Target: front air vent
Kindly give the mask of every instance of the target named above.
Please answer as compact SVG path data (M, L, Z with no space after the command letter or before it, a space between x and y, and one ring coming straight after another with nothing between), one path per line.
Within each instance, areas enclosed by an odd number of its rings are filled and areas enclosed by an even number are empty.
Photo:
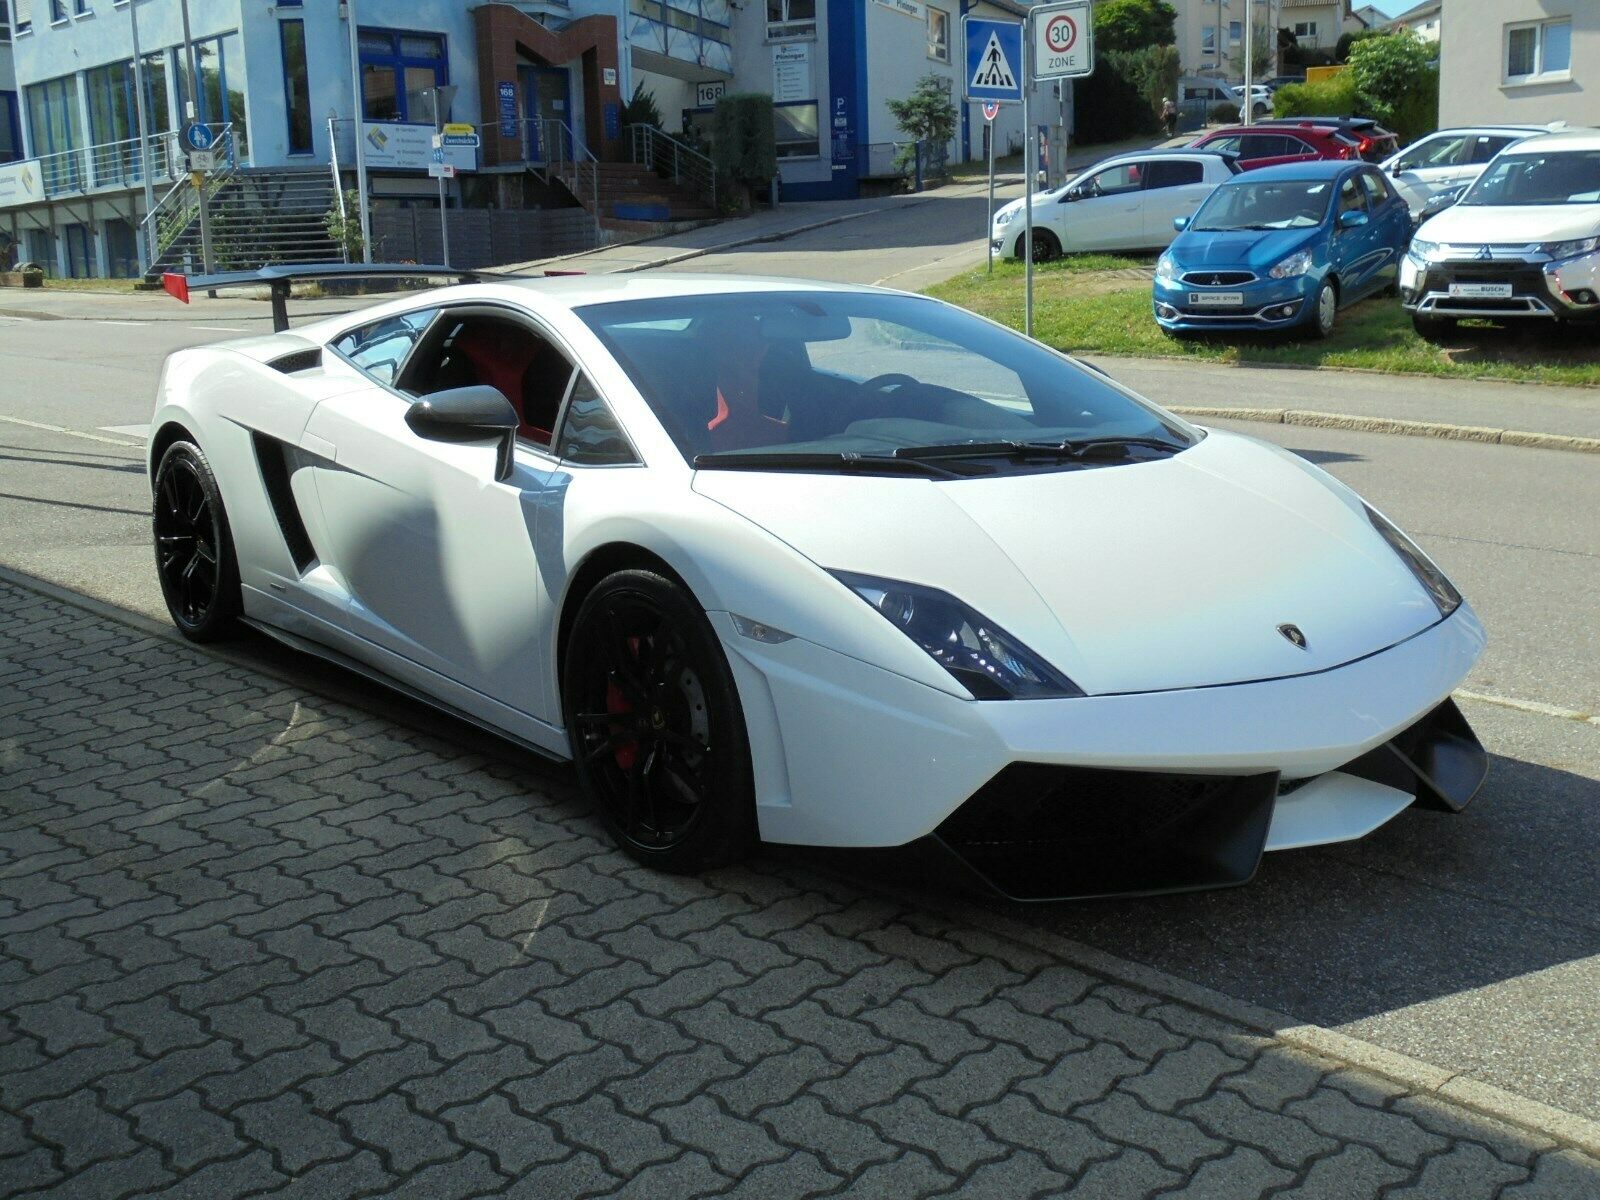
M320 347L311 347L304 350L294 351L270 360L267 365L282 373L291 374L320 367L322 359L322 351Z

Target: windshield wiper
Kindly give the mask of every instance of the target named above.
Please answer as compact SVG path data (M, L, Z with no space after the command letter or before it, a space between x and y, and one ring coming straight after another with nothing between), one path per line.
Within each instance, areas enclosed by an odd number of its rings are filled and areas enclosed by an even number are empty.
M898 448L894 453L896 459L917 462L932 462L937 460L999 457L1021 460L1032 458L1051 458L1061 460L1077 460L1106 457L1125 458L1130 447L1141 447L1176 453L1187 447L1157 438L1130 436L1106 436L1049 442L998 441Z
M810 470L889 474L905 474L936 478L966 478L975 473L969 470L958 470L932 462L894 456L853 452L827 453L793 453L779 452L757 453L726 452L696 455L692 463L696 469L803 471Z

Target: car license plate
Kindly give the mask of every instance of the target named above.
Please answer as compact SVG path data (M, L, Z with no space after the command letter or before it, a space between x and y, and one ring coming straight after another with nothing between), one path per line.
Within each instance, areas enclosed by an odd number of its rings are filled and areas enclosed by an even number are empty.
M1243 292L1212 292L1210 293L1189 293L1189 301L1192 306L1201 307L1213 306L1220 307L1241 307L1244 302Z
M1453 297L1475 299L1505 299L1513 296L1513 286L1509 283L1452 283L1449 288L1449 294Z

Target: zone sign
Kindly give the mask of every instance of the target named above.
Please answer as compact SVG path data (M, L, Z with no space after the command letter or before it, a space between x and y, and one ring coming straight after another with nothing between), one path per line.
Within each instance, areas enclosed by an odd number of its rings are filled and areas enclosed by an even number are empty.
M1032 78L1037 79L1070 78L1090 75L1093 70L1093 46L1091 0L1070 0L1070 2L1035 6L1030 13L1032 52Z

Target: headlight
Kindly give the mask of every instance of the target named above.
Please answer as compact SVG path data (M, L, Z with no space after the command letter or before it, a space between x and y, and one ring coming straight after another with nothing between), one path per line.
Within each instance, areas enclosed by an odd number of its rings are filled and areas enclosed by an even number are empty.
M1406 254L1415 261L1423 264L1427 263L1431 255L1439 249L1439 244L1417 238L1413 238Z
M1009 224L1018 214L1018 210L1002 210L995 215L994 222L997 227Z
M1433 600L1442 617L1449 617L1462 604L1462 596L1438 567L1399 529L1369 506L1364 505L1369 520L1411 571Z
M833 574L920 647L978 700L1063 698L1084 696L1082 690L1010 635L955 598L937 589L837 570Z
M1539 248L1553 259L1559 260L1576 257L1590 253L1600 248L1600 237L1592 237L1587 239L1581 239L1545 244Z
M1163 254L1158 261L1155 273L1157 279L1168 282L1176 281L1177 276L1177 268L1175 262L1169 254Z
M1269 273L1272 278L1283 279L1303 275L1309 272L1313 265L1313 256L1309 247L1290 256L1273 267Z

